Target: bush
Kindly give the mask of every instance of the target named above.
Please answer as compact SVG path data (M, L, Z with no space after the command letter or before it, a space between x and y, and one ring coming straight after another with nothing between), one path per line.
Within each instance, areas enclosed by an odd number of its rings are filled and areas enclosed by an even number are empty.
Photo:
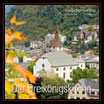
M64 80L64 79L56 77L57 78L53 77L55 78L51 77L53 78L47 77L40 77L42 78L38 78L36 85L37 83L36 87L37 85L40 86L44 86L45 87L49 85L52 87L54 86L58 87L63 86L63 87L67 85L65 81ZM68 94L63 92L63 94L62 95L58 93L60 92L54 91L52 92L39 92L41 93L36 92L37 97L40 99L66 99L67 95Z

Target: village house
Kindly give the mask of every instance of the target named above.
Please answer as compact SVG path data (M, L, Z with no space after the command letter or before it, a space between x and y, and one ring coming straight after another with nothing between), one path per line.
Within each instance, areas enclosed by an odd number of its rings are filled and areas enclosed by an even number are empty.
M96 31L93 31L86 33L85 38L85 43L89 42L93 40L96 40L98 37L98 35Z
M79 80L77 81L79 82L77 82L72 85L70 85L70 89L68 93L68 97L66 98L71 99L78 99L76 100L81 99L99 99L99 79L88 79L84 78Z
M77 33L73 34L73 38L72 36L73 39L73 42L71 43L73 43L82 39L86 40L85 41L85 43L91 42L92 41L98 39L99 35L98 37L98 32L96 31L89 31L91 32L87 32L86 34L83 32L75 32Z
M92 26L94 29L94 31L99 31L99 25L90 25L84 24L82 25L81 25L77 28L79 28L81 32L87 33L89 31L87 31L89 26Z
M75 32L77 33L73 34L73 41L79 41L80 39L84 39L85 35L83 32Z
M43 43L40 41L36 40L31 42L30 43L30 47L32 48L36 48L37 49L42 48Z
M99 69L99 59L95 58L88 58L85 62L87 67L88 65L90 69Z
M29 57L25 56L23 58L23 63L28 63L32 61L36 61L34 60L38 57L36 56Z
M47 34L45 37L45 42L50 43L53 41L55 34ZM61 43L64 43L66 40L66 36L59 34L60 39Z
M85 67L85 62L81 59L75 59L70 55L64 52L63 53L63 48L61 43L60 40L58 28L56 26L56 31L54 39L51 46L52 48L52 52L49 52L41 56L40 57L36 62L34 65L33 70L33 74L37 77L39 77L41 75L41 71L45 72L46 74L47 72L47 76L51 74L52 72L53 70L56 75L57 73L57 76L62 78L66 80L72 80L70 76L71 72L78 67L82 68L83 70Z
M85 24L81 25L77 28L79 28L81 32L87 33L87 29L89 25Z

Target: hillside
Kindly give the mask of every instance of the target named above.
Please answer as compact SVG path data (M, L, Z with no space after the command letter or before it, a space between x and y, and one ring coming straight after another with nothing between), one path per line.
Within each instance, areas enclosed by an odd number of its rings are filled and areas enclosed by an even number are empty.
M52 35L55 31L55 27L57 23L58 26L61 34L68 36L71 35L77 31L78 31L78 26L82 24L99 24L99 6L97 5L77 5L72 8L72 5L17 5L10 9L10 10L7 14L5 18L6 18L5 25L7 29L10 25L9 21L16 12L17 21L25 21L26 23L25 25L17 26L16 30L21 31L23 32L23 36L26 36L28 40L27 41L29 42L36 39L41 40L43 40L45 35L48 33L52 33ZM70 12L68 11L72 9L76 9L85 10L89 9L89 11L94 9L96 11L94 12L74 12L76 13L75 15L71 15L72 12ZM24 44L24 42L22 43L20 42L19 44ZM94 15L91 15L92 14Z

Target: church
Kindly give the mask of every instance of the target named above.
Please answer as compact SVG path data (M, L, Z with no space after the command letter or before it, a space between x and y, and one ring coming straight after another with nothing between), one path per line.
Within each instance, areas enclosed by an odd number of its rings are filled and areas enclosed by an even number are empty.
M85 64L84 60L83 60L79 58L73 58L72 55L68 54L63 51L63 49L59 36L59 31L57 26L56 25L56 30L54 39L51 46L51 52L45 54L40 57L36 62L33 67L33 74L37 77L39 77L40 76L42 71L46 73L48 74L46 75L49 75L53 73L54 72L58 77L62 78L66 81L67 80L72 80L70 76L74 68L75 70L78 67L82 68L80 69L85 69Z

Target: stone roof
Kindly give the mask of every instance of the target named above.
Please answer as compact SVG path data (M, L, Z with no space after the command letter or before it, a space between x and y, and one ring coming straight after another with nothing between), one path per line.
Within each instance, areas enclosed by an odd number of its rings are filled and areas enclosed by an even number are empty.
M73 58L79 63L84 63L85 61L80 58Z
M82 33L80 32L76 32L76 33L72 35L74 36L78 36Z
M89 58L85 61L89 63L92 62L99 62L99 61L93 58Z
M51 46L54 47L58 47L62 46L61 41L59 35L59 31L57 25L56 27L56 31L54 39Z
M52 66L56 66L54 67L61 66L65 66L78 65L78 64L74 58L70 55L64 52L51 52L47 53L40 57L44 58L43 57L48 59Z
M92 36L96 33L92 31L87 33L86 32L86 36Z
M89 85L92 91L92 89L95 90L99 90L99 79L91 79L83 78L77 81L81 84L81 85L86 87L86 89Z

